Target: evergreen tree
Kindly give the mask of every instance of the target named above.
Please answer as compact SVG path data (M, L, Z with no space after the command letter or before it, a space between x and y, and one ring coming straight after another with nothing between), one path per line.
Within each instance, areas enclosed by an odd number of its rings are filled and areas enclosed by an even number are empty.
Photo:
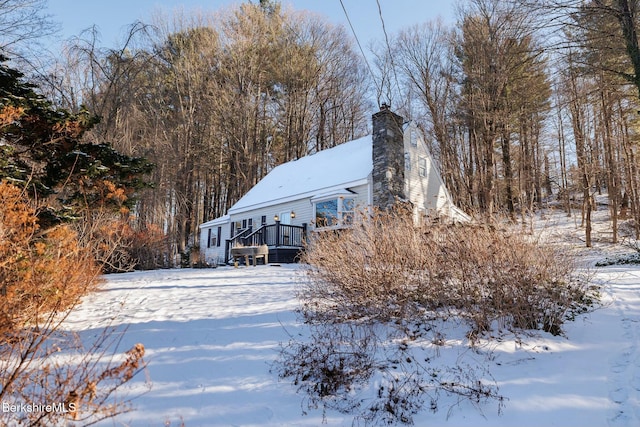
M40 224L44 228L74 216L88 207L119 207L134 204L134 192L150 185L142 177L152 170L152 164L143 158L126 156L116 151L107 143L91 143L83 141L83 135L99 122L99 118L83 108L78 114L54 108L49 100L37 93L35 86L25 81L23 74L7 65L8 58L0 54L0 179L5 179L26 189L31 198L40 204L39 214Z

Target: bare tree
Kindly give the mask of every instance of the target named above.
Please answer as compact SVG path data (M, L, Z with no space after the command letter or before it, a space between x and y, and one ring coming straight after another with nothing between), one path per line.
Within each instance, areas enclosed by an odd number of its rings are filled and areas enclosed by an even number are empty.
M53 34L56 30L56 25L51 21L50 17L43 12L46 8L46 0L0 0L0 51L12 57L25 57L27 52L33 50L35 44L44 37Z
M519 195L521 210L530 209L534 200L541 196L536 173L541 167L538 144L540 122L544 119L550 88L546 80L544 59L541 55L541 49L536 45L533 31L525 14L520 13L516 8L498 0L476 0L463 14L456 52L460 70L462 108L461 112L467 132L474 177L472 191L477 199L477 207L491 215L499 207L505 206L513 214L516 200L514 184L514 171L519 171L521 180L526 182ZM518 168L514 167L515 157L512 152L513 138L517 138L522 151ZM501 155L495 149L497 144Z
M276 165L357 137L366 131L366 80L362 79L362 61L354 52L343 28L333 26L317 16L283 9L278 3L257 5L247 3L227 9L215 15L179 13L157 17L153 27L139 24L133 27L125 44L120 49L100 49L92 35L69 50L68 58L75 71L69 78L72 89L60 95L61 101L83 99L104 116L99 130L125 152L146 157L156 164L153 179L157 187L141 197L134 213L141 229L151 222L162 228L169 237L169 258L174 259L199 241L198 224L222 214Z
M402 31L394 41L396 61L400 74L409 86L405 91L417 100L417 105L412 105L412 111L408 112L409 116L415 118L424 117L426 121L423 125L428 134L435 143L430 146L433 153L438 155L443 176L458 203L468 206L467 199L464 195L467 191L465 172L468 168L464 161L464 150L461 150L452 128L456 125L457 119L454 106L457 102L457 86L453 56L452 30L446 28L442 21L412 27Z

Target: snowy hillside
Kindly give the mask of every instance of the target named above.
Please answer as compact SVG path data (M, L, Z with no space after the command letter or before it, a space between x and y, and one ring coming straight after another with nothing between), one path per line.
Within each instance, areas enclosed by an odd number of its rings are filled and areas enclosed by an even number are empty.
M148 370L134 379L130 391L135 409L100 425L151 426L178 426L182 421L188 427L209 426L319 426L324 419L321 411L302 414L302 399L291 384L281 382L269 369L279 350L279 343L288 341L290 335L304 334L303 326L296 323L296 289L302 274L298 265L140 272L108 276L104 290L89 297L67 323L69 330L78 331L87 342L111 321L126 331L122 343L123 350L140 341L147 347ZM522 339L505 338L482 349L482 357L451 339L439 352L440 356L430 362L453 364L457 362L485 364L506 400L500 414L497 402L479 406L442 396L437 414L426 411L415 417L416 425L471 426L640 426L640 266L610 266L592 269L593 280L603 286L603 307L566 325L567 338L544 334ZM551 235L555 233L590 266L611 252L611 245L599 243L591 250L579 249L575 221L558 215L538 220L537 225ZM353 418L339 413L326 413L326 424L330 426L351 426ZM454 330L446 336L456 336Z

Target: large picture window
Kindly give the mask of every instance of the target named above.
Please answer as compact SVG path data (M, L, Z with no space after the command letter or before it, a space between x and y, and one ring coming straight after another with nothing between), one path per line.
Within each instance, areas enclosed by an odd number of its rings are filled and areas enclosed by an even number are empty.
M328 227L333 226L338 224L338 199L333 199L329 200L323 201L316 203L316 227Z
M315 202L315 224L316 228L331 227L337 227L352 224L355 210L355 199L352 197L344 197L339 197L333 198Z

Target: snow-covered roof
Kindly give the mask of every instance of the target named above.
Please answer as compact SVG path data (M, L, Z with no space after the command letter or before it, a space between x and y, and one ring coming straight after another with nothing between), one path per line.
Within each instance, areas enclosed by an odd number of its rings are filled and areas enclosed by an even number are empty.
M334 189L343 189L365 183L373 168L372 155L372 137L369 135L299 159L285 163L275 168L269 173L236 203L228 210L231 214L328 192Z
M226 223L230 221L230 217L228 214L223 216L204 223L200 225L200 228L210 228L208 227L217 226Z

